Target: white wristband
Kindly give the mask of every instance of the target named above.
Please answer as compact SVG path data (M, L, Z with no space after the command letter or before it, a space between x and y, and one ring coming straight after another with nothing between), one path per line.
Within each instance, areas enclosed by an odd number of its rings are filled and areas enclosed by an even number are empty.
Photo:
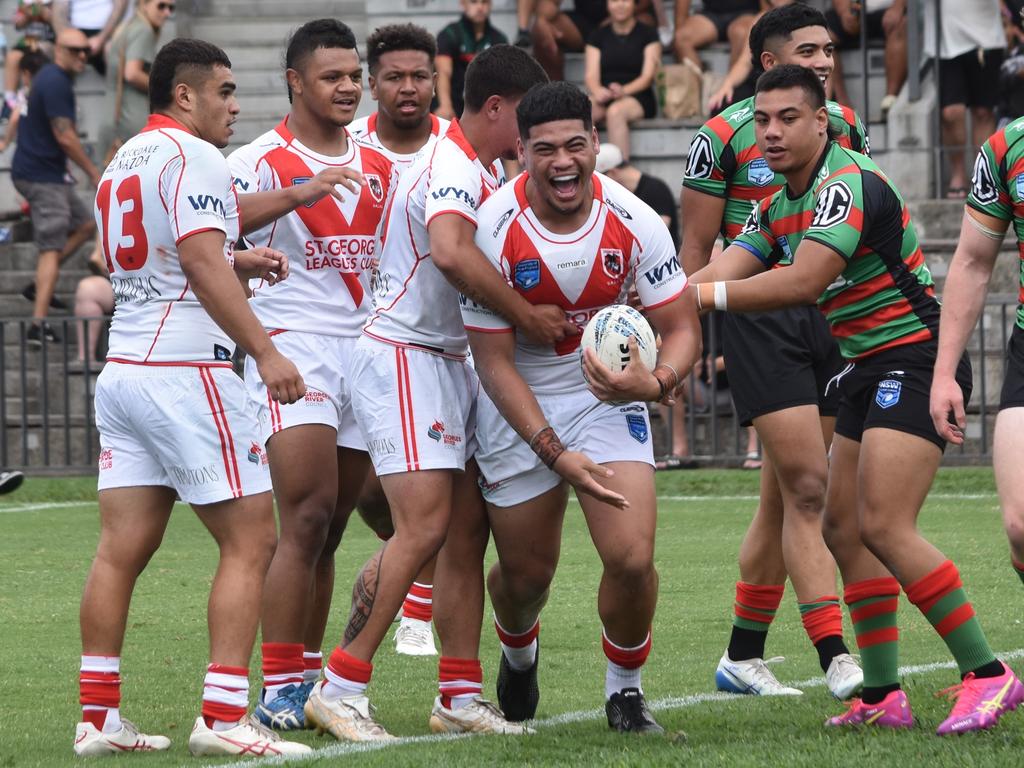
M716 310L727 311L727 294L726 283L723 281L716 281L714 284L714 302Z

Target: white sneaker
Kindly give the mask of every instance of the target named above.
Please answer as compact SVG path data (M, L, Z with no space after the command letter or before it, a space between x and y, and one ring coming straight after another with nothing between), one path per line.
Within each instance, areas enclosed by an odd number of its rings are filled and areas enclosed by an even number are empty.
M396 653L413 656L436 656L437 652L431 623L415 620L404 620L397 629L394 636Z
M834 656L825 674L828 687L834 697L841 701L847 701L863 687L864 676L861 668L855 657L848 653Z
M370 704L368 697L364 695L345 697L332 701L327 700L322 696L323 680L314 686L305 705L307 724L315 727L318 733L327 732L340 741L387 741L395 739L373 717L375 710Z
M477 696L468 704L458 709L449 709L441 705L440 695L435 701L428 725L433 733L533 734L535 731L523 723L509 722L498 707L491 702Z
M716 670L715 679L718 690L732 693L769 696L792 695L802 695L802 691L782 685L766 665L783 661L783 657L776 657L766 660L759 658L733 662L726 651L722 657Z
M311 747L301 743L286 741L275 732L267 728L251 717L246 717L232 728L222 731L215 731L207 726L203 717L198 716L190 736L188 744L191 755L199 756L244 755L256 757L306 754L312 752Z
M140 733L135 725L127 720L121 719L122 727L118 732L106 733L99 730L90 722L79 722L76 727L74 751L77 756L97 756L127 752L167 750L171 743L167 737L160 735L149 735Z

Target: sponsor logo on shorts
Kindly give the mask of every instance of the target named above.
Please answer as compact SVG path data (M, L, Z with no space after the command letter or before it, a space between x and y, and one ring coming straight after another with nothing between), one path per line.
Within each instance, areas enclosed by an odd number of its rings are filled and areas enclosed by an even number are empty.
M516 264L514 272L514 280L516 285L523 290L528 290L537 286L540 281L540 259L527 259Z
M876 404L883 409L887 409L898 404L901 394L902 384L899 380L887 379L879 382L875 398Z
M184 485L197 486L220 481L220 477L215 464L194 467L169 466L169 471L178 483Z
M227 361L231 359L231 354L230 350L221 345L214 344L213 352L214 356L214 359L221 361Z
M491 498L502 486L504 481L499 481L492 483L488 483L481 475L478 479L478 484L484 498Z
M427 430L428 437L447 447L454 447L458 445L462 442L462 436L446 432L445 425L440 420L436 420Z
M328 402L328 395L320 391L312 389L307 389L304 399L304 403L311 405L322 405Z
M754 186L763 187L769 185L775 179L775 173L769 167L765 158L757 158L750 163L748 170L748 179Z
M267 465L269 461L267 454L257 443L252 442L247 455L248 461L258 466L263 465Z
M99 455L98 462L98 467L100 471L108 470L112 469L113 461L113 454L112 449L107 448L102 450Z
M375 457L389 455L394 455L396 452L396 446L394 441L390 438L385 437L383 438L377 438L367 441L367 449L371 457Z
M649 438L649 430L646 420L642 415L634 414L627 414L625 416L630 436L641 444L646 443Z

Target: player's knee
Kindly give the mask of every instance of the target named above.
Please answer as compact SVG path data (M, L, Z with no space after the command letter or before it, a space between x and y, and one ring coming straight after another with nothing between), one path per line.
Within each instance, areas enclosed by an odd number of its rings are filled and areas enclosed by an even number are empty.
M326 559L332 560L335 553L340 545L342 538L347 526L347 523L350 513L342 515L336 517L329 527L321 550L320 556L321 560Z
M364 523L381 539L386 540L394 535L394 527L389 504L382 490L378 488L376 491L364 492L356 503L356 509Z
M826 477L814 472L801 472L788 483L789 495L793 509L798 515L819 518L824 507L826 492Z
M965 119L966 113L966 106L963 104L951 104L942 108L941 113L943 121L949 123L961 122Z
M638 593L642 592L646 586L656 578L653 562L653 551L643 548L629 551L625 556L605 563L605 574L622 587Z
M331 516L334 511L333 504L321 499L311 499L305 503L295 506L287 514L282 514L281 537L281 545L295 548L312 557L317 556L324 548L331 522Z
M865 546L884 563L890 562L889 551L891 546L900 539L896 534L894 525L891 516L875 508L866 508L860 512L860 536Z
M1012 500L1004 503L1003 515L1005 532L1010 545L1015 553L1024 553L1024 500Z
M501 575L501 585L507 599L517 604L529 604L544 596L547 592L554 577L556 567L556 563L550 563L533 561L529 564L523 564L524 567L502 568Z

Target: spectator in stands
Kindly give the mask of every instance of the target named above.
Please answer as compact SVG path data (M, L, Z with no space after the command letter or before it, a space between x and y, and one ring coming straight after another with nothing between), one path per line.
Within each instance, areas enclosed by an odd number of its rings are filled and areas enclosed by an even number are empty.
M102 359L98 353L98 342L105 323L113 313L114 305L114 295L109 277L105 273L103 276L91 275L82 278L77 285L75 295L74 315L81 320L76 324L77 344L77 358L69 367L69 373L77 373L84 372L87 356L90 362L90 370L98 373L102 366Z
M649 206L662 218L669 230L676 249L680 244L680 233L678 219L679 210L670 188L662 179L644 173L627 161L618 146L610 142L603 142L597 156L595 170L608 176L626 188Z
M4 151L15 142L18 124L27 107L27 102L32 80L40 69L49 61L41 51L29 51L22 56L19 65L20 86L16 94L16 107L11 114L3 137L0 141L0 152Z
M623 158L628 160L630 151L630 124L644 118L653 118L658 111L653 83L660 63L662 48L655 28L637 20L635 13L635 0L607 0L610 22L594 31L587 40L585 56L585 83L591 99L593 120L596 125L605 125L610 142L621 149Z
M885 115L895 102L907 76L907 39L906 0L833 0L833 7L826 12L830 35L836 46L836 50L860 49L862 16L866 22L867 41L884 41L886 84L886 91L881 101L881 111ZM846 105L852 104L843 78L841 57L837 53L834 57L834 67L832 79L835 100Z
M437 54L435 60L437 75L437 115L446 119L461 117L464 105L463 94L466 68L478 53L494 45L508 43L508 38L490 23L491 0L459 0L463 13L460 19L446 26L437 36Z
M941 39L936 52L936 0L925 0L924 52L926 56L938 59L942 134L942 144L948 164L949 176L946 198L965 198L969 179L965 168L966 114L970 107L972 122L972 155L995 129L995 109L999 100L999 72L1004 57L1006 41L1001 19L1000 0L961 0L942 2Z
M5 112L10 113L17 107L16 96L19 79L19 63L22 56L29 51L41 51L52 59L55 35L53 27L52 0L19 0L13 21L15 29L20 31L21 35L5 57L4 90Z
M86 35L91 52L89 62L99 74L106 75L107 62L105 49L126 14L129 0L55 0L53 25L57 33L68 27L78 29ZM174 0L165 3L173 8Z
M86 153L77 133L73 78L84 70L90 50L86 36L80 31L68 27L58 35L54 62L41 68L34 79L28 100L27 112L19 122L17 148L13 159L11 173L15 188L29 203L35 240L39 250L33 318L37 319L27 331L27 342L40 346L45 341L58 342L60 336L45 322L58 278L60 263L91 237L95 230L92 213L77 195L68 168L69 158L86 173L94 186L99 183L100 171Z
M702 9L699 13L691 14L692 0L677 0L675 7L674 42L675 57L681 62L686 58L698 66L702 65L698 51L716 42L730 42L730 65L746 54L749 31L760 13L770 7L768 0L703 0Z
M1000 127L1024 114L1024 0L1003 0L1003 19L1007 42L1007 55L1001 66L1000 81L999 123Z

